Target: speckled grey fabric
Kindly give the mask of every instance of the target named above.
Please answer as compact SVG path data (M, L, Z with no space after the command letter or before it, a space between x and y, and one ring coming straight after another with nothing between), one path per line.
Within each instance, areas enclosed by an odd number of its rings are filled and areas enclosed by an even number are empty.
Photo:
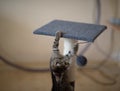
M54 20L49 23L34 31L34 34L47 35L51 36L55 36L56 32L58 31L62 31L64 33L62 37L67 38L79 40L82 40L90 42L94 42L94 41L97 37L98 36L106 29L106 26L102 25L89 24L85 23L74 22L61 20Z

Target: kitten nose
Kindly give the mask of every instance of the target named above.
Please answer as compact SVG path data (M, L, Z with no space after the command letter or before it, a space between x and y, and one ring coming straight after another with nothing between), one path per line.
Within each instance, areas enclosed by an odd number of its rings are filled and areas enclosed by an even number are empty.
M58 63L55 65L58 67L60 67L60 64Z

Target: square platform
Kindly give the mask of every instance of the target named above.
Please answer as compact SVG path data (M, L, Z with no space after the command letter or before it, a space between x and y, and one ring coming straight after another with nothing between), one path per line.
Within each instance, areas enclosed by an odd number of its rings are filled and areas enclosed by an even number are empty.
M60 31L64 33L63 36L65 38L80 40L91 42L95 42L94 41L107 27L103 25L90 24L86 23L75 22L62 20L54 20L45 25L40 28L38 28L38 29L34 31L34 34L46 35L51 36L55 36L55 33L58 31Z

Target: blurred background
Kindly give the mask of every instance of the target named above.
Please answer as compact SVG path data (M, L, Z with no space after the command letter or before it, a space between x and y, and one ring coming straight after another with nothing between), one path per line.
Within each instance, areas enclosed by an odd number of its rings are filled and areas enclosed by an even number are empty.
M45 36L41 35L34 35L33 32L36 29L55 19L67 20L72 21L88 23L96 23L96 14L98 8L97 5L97 0L0 0L0 55L6 59L10 62L21 65L25 67L34 68L49 68L49 60L51 55L52 45L54 37ZM76 73L76 78L77 80L75 89L78 91L95 91L93 90L102 91L120 91L120 79L119 75L120 71L120 33L120 0L100 0L101 6L99 14L100 21L99 21L101 25L105 25L108 27L106 31L103 32L89 48L84 55L88 58L88 67L90 64L90 68L85 67L87 68L83 71L79 69ZM27 72L19 70L7 65L0 59L0 91L44 91L50 91L51 87L51 80L49 72ZM101 64L99 70L92 70L93 66ZM63 49L63 40L62 38L60 48ZM84 46L80 46L81 50Z

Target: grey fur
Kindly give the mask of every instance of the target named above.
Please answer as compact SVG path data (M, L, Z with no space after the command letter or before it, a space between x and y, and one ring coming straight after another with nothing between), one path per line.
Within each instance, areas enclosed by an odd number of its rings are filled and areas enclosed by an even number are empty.
M52 91L74 91L74 86L70 84L72 83L66 78L68 78L67 71L69 70L71 63L70 58L71 60L71 57L75 55L77 50L78 50L78 45L76 44L74 48L72 49L74 50L68 51L70 52L66 55L65 56L61 55L58 48L59 44L59 40L62 35L62 32L58 32L57 31L56 36L53 46L53 51L50 62L50 67L51 71L52 79L53 84Z

